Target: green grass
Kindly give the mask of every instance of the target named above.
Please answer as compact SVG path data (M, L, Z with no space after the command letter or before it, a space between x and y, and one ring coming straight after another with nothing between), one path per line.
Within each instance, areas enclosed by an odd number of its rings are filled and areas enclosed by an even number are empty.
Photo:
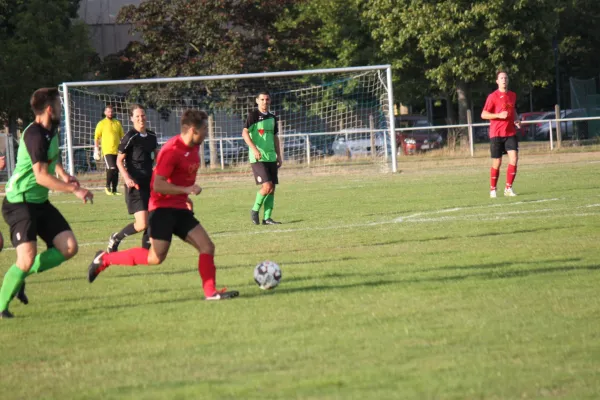
M72 225L81 245L80 254L59 268L28 279L29 306L15 302L10 306L17 319L0 321L0 396L3 400L28 398L81 399L266 399L518 399L524 398L597 399L600 392L600 193L598 153L523 158L515 186L518 198L488 199L489 160L482 158L458 162L402 158L398 175L289 176L282 170L273 217L286 223L278 227L249 226L249 208L256 192L251 177L208 181L196 204L197 214L217 245L218 284L241 291L241 298L225 302L203 303L194 250L176 239L164 265L151 267L110 267L91 285L86 281L87 266L97 248L104 248L107 237L128 222L123 199L97 194L94 206L75 204L71 195L51 197ZM275 259L283 269L283 281L275 291L263 292L252 281L253 265L264 259ZM14 260L15 251L7 248L0 254L2 275ZM141 236L124 241L123 248L139 244ZM6 239L9 231L2 222L1 229ZM499 182L504 183L505 167Z

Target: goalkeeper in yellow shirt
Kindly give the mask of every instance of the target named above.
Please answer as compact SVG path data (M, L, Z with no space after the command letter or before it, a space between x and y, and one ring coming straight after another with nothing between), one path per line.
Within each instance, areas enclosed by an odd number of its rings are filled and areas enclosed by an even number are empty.
M123 127L120 122L113 117L113 106L107 105L104 111L105 118L98 122L95 130L94 145L94 157L97 161L101 159L99 147L100 145L106 166L106 188L105 190L107 195L121 195L117 191L117 187L119 179L119 171L117 167L117 157L119 144L124 135Z

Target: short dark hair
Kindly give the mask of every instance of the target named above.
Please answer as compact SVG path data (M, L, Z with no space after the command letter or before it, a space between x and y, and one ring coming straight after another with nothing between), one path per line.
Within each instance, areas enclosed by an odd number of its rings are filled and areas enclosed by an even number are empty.
M265 90L261 91L260 91L256 97L258 98L261 95L265 95L270 97L271 96L269 92Z
M501 68L497 70L496 75L497 80L498 78L498 76L502 73L503 73L507 74L508 77L508 72L505 69Z
M181 119L181 126L182 132L186 128L193 127L197 129L201 128L203 125L208 123L208 115L205 111L188 109L183 112Z
M48 106L52 106L55 101L59 98L60 94L57 88L40 88L33 93L30 100L30 103L32 110L36 116L42 114Z
M144 111L145 113L145 107L140 104L136 103L132 105L129 111L129 116L132 117L135 110L140 109Z

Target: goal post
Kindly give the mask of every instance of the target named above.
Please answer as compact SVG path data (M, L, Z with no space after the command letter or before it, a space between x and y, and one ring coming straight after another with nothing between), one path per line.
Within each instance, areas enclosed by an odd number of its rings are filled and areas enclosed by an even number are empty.
M286 165L296 166L300 169L326 167L341 170L355 166L366 168L372 167L397 172L391 65L370 66L228 75L75 82L65 82L60 87L64 113L61 140L63 161L71 174L104 170L104 164L93 160L94 134L96 124L104 118L103 112L106 105L112 105L114 117L122 123L125 133L133 127L127 112L132 104L139 103L146 107L147 127L156 133L160 144L179 133L179 119L185 108L204 109L211 117L211 126L201 154L204 162L201 167L226 169L230 167L249 168L247 147L240 136L248 113L256 106L255 99L260 91L267 90L271 96L271 111L278 116L282 154Z

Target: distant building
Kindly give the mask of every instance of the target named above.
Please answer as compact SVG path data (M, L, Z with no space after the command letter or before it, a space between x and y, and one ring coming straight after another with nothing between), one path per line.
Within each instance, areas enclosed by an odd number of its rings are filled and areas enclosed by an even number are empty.
M81 19L89 26L91 43L98 54L103 58L108 55L115 53L125 48L130 42L139 38L129 33L132 24L120 24L116 23L116 18L120 9L126 5L139 5L143 0L82 0L80 6L78 14Z

